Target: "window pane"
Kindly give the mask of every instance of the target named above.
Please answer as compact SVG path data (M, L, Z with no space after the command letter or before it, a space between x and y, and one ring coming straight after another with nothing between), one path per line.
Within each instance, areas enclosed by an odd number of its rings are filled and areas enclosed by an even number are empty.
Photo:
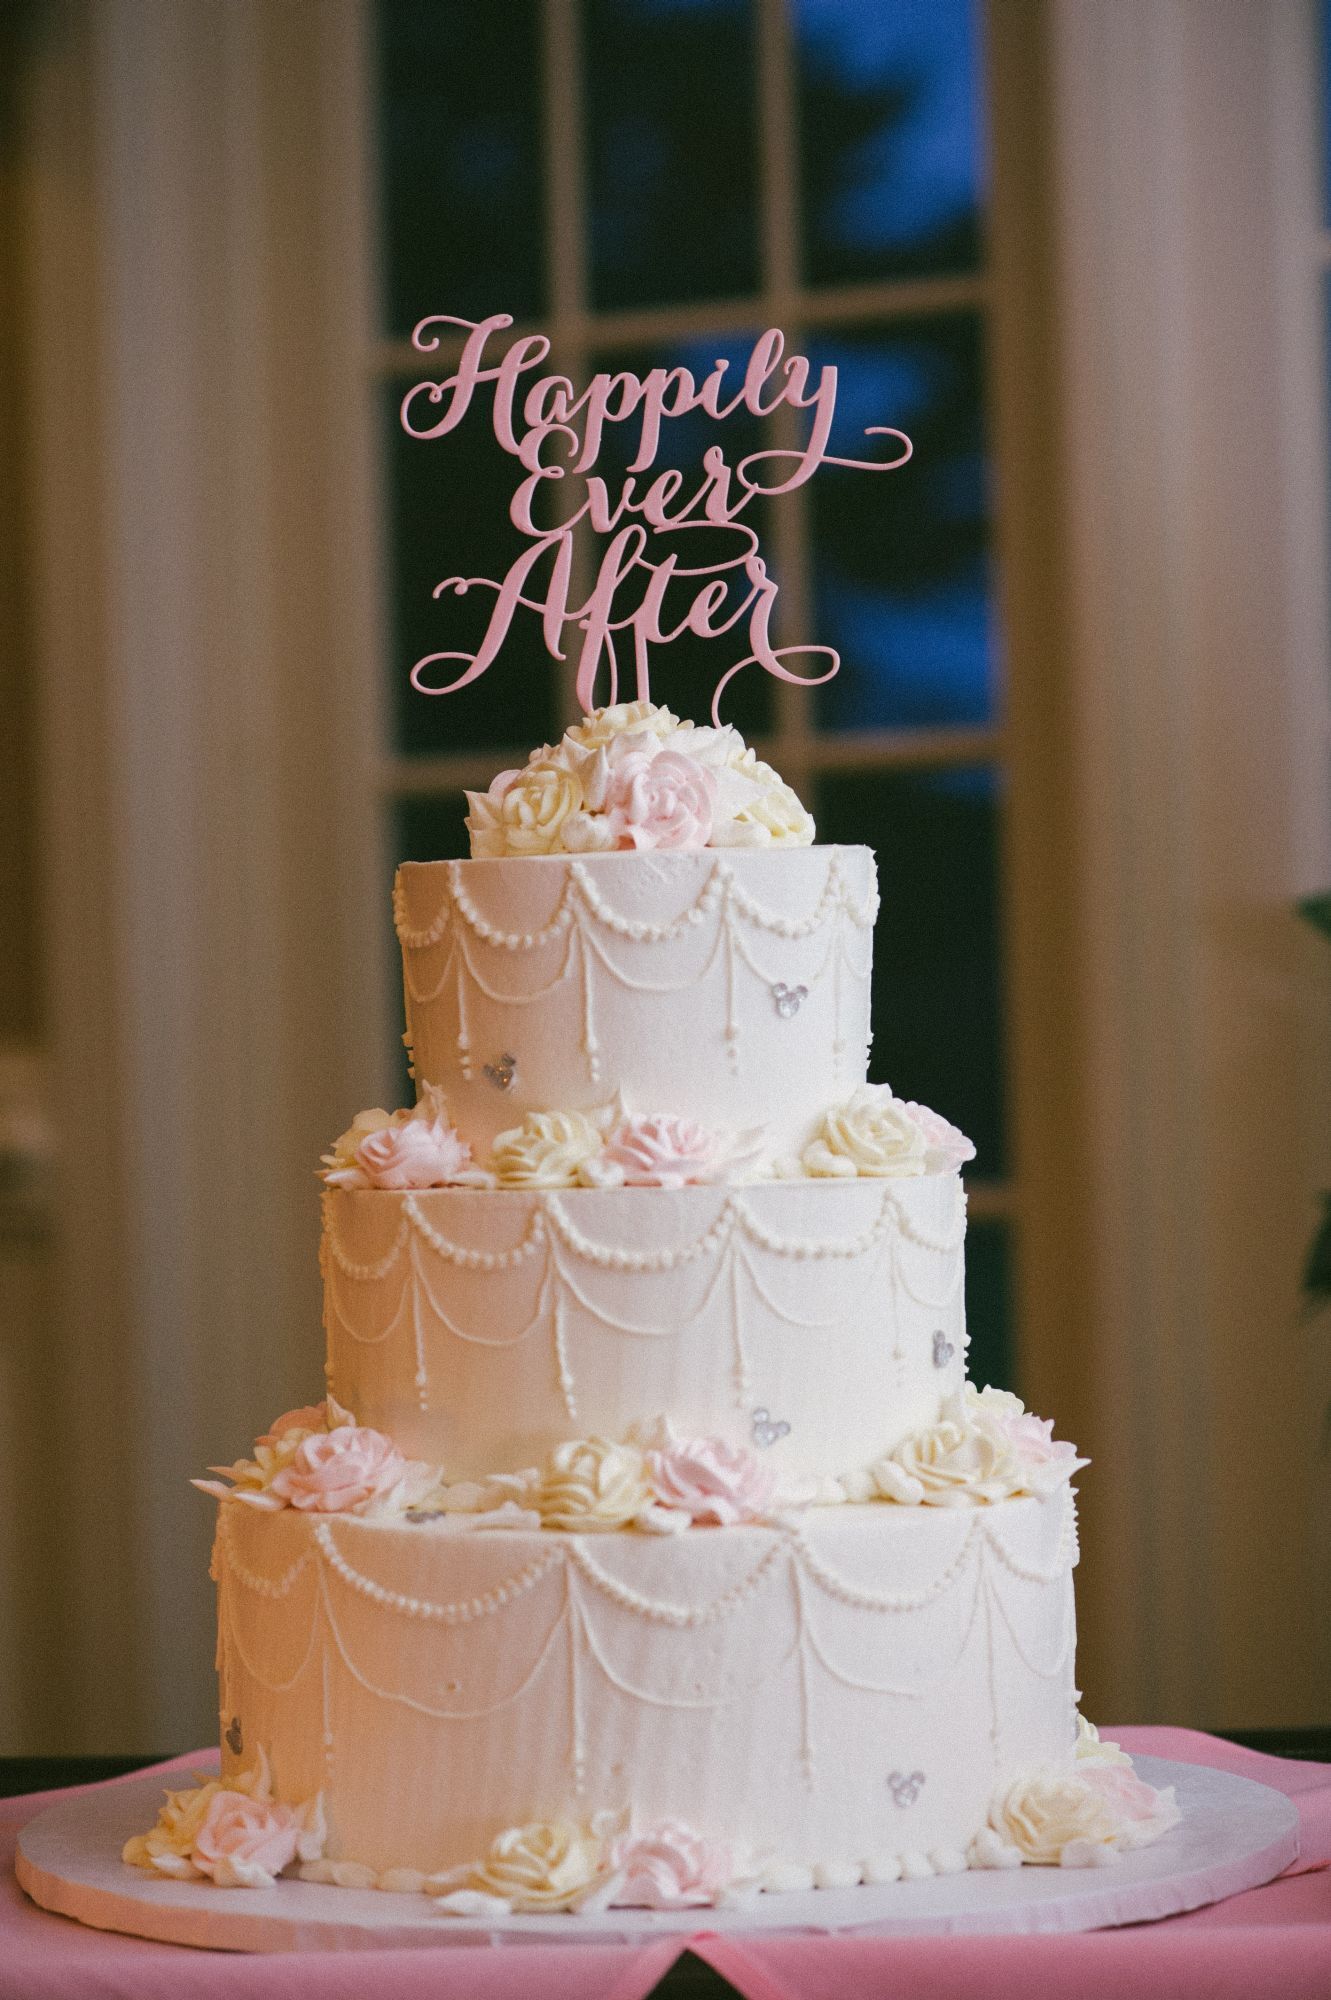
M766 443L762 421L741 408L719 422L698 409L662 421L659 447L652 468L631 476L628 469L638 450L639 430L633 421L607 425L596 471L605 481L611 505L616 504L626 478L635 478L635 498L643 498L655 477L668 469L679 469L685 480L669 511L678 513L703 484L703 454L719 443L731 468ZM750 652L748 614L730 630L707 639L688 631L651 651L651 696L684 717L708 721L715 688L728 667ZM700 385L722 357L728 361L724 401L737 396L759 328L747 333L718 334L666 347L615 351L593 360L592 368L635 373L641 380L654 368L686 368ZM680 567L701 570L741 553L740 536L705 524L669 535L655 530L644 554L655 564L674 554ZM723 694L722 717L750 737L772 728L771 678L754 666L736 677ZM674 579L666 594L662 624L668 629L681 623L708 577ZM770 511L762 501L753 501L739 519L757 533L761 556L771 565ZM636 690L631 633L618 642L620 699L633 699ZM751 588L741 569L727 574L727 604L711 616L714 625L736 610ZM616 616L623 616L642 600L646 572L624 581L616 595ZM587 535L588 562L598 563L607 538ZM598 700L607 699L604 679L598 689Z
M946 771L833 773L820 780L815 811L820 841L870 844L877 852L883 901L874 940L872 1081L889 1081L898 1096L927 1103L963 1128L978 1148L974 1172L985 1179L1003 1175L1005 1161L1002 1085L998 885L998 804L993 770L978 767Z
M446 312L475 319L499 310L530 318L545 308L540 30L537 0L504 0L503 6L478 6L474 0L377 0L384 311L388 331L403 336L427 313Z
M911 321L899 331L851 330L810 342L813 362L838 367L837 423L832 446L837 455L866 459L887 455L862 435L867 425L888 423L907 431L916 449L908 465L883 475L823 467L811 483L815 637L842 652L842 670L815 697L818 723L830 729L982 724L992 719L998 699L997 628L990 570L989 473L983 426L983 349L979 316L967 313Z
M622 307L743 294L756 288L758 276L753 21L748 0L586 0L583 32L592 295L598 307Z
M991 1386L1016 1390L1011 1335L1011 1312L1010 1229L1001 1221L976 1221L968 1227L966 1246L966 1281L967 1327L970 1338L967 1372L970 1380L980 1387Z
M415 662L430 652L477 650L496 600L494 591L478 589L433 600L432 589L445 578L460 576L502 580L518 551L529 543L510 523L507 509L522 468L497 445L491 426L489 400L479 398L455 430L436 441L411 438L401 428L399 412L404 383L384 385L383 424L389 527L389 598L395 628L388 666L396 748L405 753L437 753L489 746L534 747L555 732L554 673L563 671L544 652L538 613L518 608L500 656L469 688L433 698L413 690L409 676ZM445 662L431 672L430 679L441 686L464 670L464 663ZM549 572L548 558L535 574L532 595L543 591Z
M978 24L971 0L794 0L805 280L832 283L970 269L979 263L983 181Z

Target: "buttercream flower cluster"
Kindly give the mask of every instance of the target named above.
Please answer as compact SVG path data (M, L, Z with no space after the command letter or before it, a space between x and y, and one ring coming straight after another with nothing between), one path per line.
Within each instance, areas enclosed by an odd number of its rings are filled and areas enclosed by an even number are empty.
M642 1907L660 1910L680 1910L716 1904L726 1891L736 1895L757 1882L727 1843L707 1839L679 1820L667 1820L637 1832L626 1829L618 1816L602 1814L585 1825L567 1822L538 1822L505 1830L495 1839L483 1860L431 1879L439 1907L448 1914L471 1917L524 1912L578 1911L586 1914L612 1907Z
M501 1187L555 1190L577 1186L607 1188L633 1186L673 1189L750 1178L758 1171L758 1133L725 1133L668 1113L620 1115L612 1108L602 1112L531 1112L518 1126L497 1135L490 1164L494 1182Z
M356 1424L354 1417L330 1396L321 1404L286 1412L256 1441L254 1458L209 1468L219 1479L195 1479L192 1484L215 1497L236 1500L264 1512L289 1508L312 1513L348 1513L372 1517L401 1514L423 1502L442 1482L439 1467L408 1459L385 1433Z
M810 845L815 824L791 788L749 748L733 726L697 726L650 702L640 701L600 708L566 731L560 742L533 750L525 768L498 773L485 793L468 792L471 851L474 858L636 850Z
M1181 1816L1173 1788L1156 1789L1137 1776L1125 1754L1114 1744L1102 1744L1092 1731L1089 1751L1079 1741L1077 1760L1072 1768L1044 1767L1022 1773L1003 1786L991 1803L986 1830L974 1842L971 1859L979 1866L1001 1867L1021 1864L1083 1868L1111 1864L1119 1855L1153 1843L1179 1823Z
M956 1507L988 1504L1023 1495L1041 1496L1066 1483L1087 1461L1078 1457L1072 1444L1052 1439L1052 1422L1034 1417L1014 1393L987 1387L979 1391L969 1382L946 1398L939 1421L913 1434L863 1473L845 1477L838 1483L846 1500L886 1499L900 1504Z
M473 1511L493 1521L501 1507L512 1510L507 1518L573 1534L611 1532L630 1527L664 1535L697 1526L731 1526L765 1517L773 1506L776 1478L747 1448L717 1437L681 1438L664 1418L636 1427L626 1443L593 1436L557 1446L542 1467L514 1474L500 1474L486 1483L445 1489L440 1500L444 1512Z
M724 1131L666 1112L628 1113L618 1103L591 1110L528 1111L520 1123L498 1134L484 1168L452 1124L441 1088L427 1083L415 1108L390 1113L378 1108L361 1113L321 1159L324 1181L335 1188L405 1190L449 1186L543 1190L632 1186L665 1188L744 1182L768 1177L897 1178L954 1171L974 1157L975 1147L957 1128L923 1104L897 1099L887 1085L862 1085L846 1103L828 1112L818 1134L797 1161L766 1158L761 1130Z
M551 1190L584 1187L650 1186L670 1189L753 1177L759 1170L758 1134L720 1131L668 1113L626 1114L613 1105L591 1112L553 1110L528 1113L520 1124L497 1135L487 1169L476 1167L470 1147L451 1125L441 1090L427 1084L415 1109L389 1114L379 1109L361 1113L322 1158L324 1182L336 1188L424 1189L443 1185Z
M293 1862L312 1863L323 1855L326 1831L321 1794L296 1806L274 1798L269 1763L261 1747L254 1767L227 1781L199 1778L195 1786L168 1792L155 1826L145 1834L132 1836L121 1853L124 1862L180 1880L210 1879L220 1887L268 1888Z

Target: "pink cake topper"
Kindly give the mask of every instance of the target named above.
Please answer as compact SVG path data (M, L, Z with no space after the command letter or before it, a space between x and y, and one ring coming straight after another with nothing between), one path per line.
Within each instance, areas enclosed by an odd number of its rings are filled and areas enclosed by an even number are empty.
M773 645L769 628L777 589L760 554L757 533L739 518L755 497L787 494L807 482L821 465L884 473L907 463L913 447L902 431L870 425L864 435L895 440L896 455L881 461L837 457L828 451L837 393L837 369L825 364L814 381L807 357L785 354L784 335L772 328L755 341L741 384L726 396L729 361L720 357L700 383L686 367L595 374L581 394L561 373L536 373L551 351L546 335L528 334L486 354L493 335L513 326L511 315L494 314L478 322L433 314L414 328L413 344L422 354L440 351L440 327L466 330L457 369L443 380L417 382L402 399L401 422L409 436L432 441L456 429L482 385L491 385L495 440L524 470L508 508L513 525L530 540L502 579L450 576L434 587L435 599L480 588L496 593L487 628L477 652L439 651L420 658L411 670L412 687L425 694L449 694L473 682L495 662L519 608L540 614L546 652L563 661L568 626L581 632L575 687L581 709L592 710L603 663L608 676L607 702L619 700L616 634L632 634L637 699L650 699L650 650L690 632L703 639L719 637L747 618L749 653L721 674L712 702L714 721L725 685L747 666L758 665L781 681L817 686L839 671L839 654L828 645ZM656 462L663 424L699 409L719 421L741 409L764 418L782 405L813 412L803 447L754 450L732 467L717 443L703 452L698 482L689 492L685 473L670 467L645 480ZM594 585L582 604L570 604L574 535L580 523L609 538ZM685 565L666 539L709 527L737 538L737 552L696 568ZM631 426L636 450L616 495L594 469L608 425ZM540 519L543 483L580 480L580 492L558 522ZM670 622L664 604L671 585L695 580L698 586L684 615ZM617 593L636 571L647 577L636 607L617 616ZM737 604L727 603L736 571L749 586ZM433 672L448 662L463 666L455 677L441 680ZM827 662L822 671L792 671L799 659ZM536 574L548 556L549 568L543 591Z

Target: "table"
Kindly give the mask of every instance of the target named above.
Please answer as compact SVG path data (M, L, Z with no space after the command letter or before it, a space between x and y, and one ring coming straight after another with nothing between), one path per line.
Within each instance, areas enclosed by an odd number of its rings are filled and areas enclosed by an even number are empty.
M29 1905L9 1871L17 1830L51 1795L30 1795L0 1803L0 1854L8 1865L0 1893L0 2000L166 2000L345 2000L503 2000L646 2000L711 2000L731 1989L751 2000L888 2000L907 1993L915 2000L1023 2000L1076 1993L1079 2000L1115 2000L1133 1991L1168 2000L1325 2000L1331 1995L1331 1763L1291 1762L1183 1729L1127 1729L1109 1732L1133 1751L1233 1770L1285 1791L1300 1807L1303 1857L1282 1879L1216 1906L1157 1924L1074 1936L887 1940L797 1937L739 1940L706 1937L704 1916L690 1962L679 1964L679 1941L658 1941L642 1949L526 1948L330 1954L265 1958L206 1953L90 1931Z

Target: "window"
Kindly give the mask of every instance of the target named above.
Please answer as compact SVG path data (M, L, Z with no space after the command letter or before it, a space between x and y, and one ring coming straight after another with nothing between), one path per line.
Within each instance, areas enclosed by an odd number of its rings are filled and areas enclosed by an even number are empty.
M812 805L822 839L867 841L878 849L884 901L876 942L873 1077L936 1105L977 1140L968 1269L974 1376L1008 1379L1008 1264L1015 1209L1008 1173L1002 992L1004 920L999 850L1005 779L1001 653L994 612L986 412L985 152L979 11L966 0L508 0L503 9L454 0L376 0L381 337L372 356L382 444L388 626L382 644L392 734L383 765L395 856L426 858L465 853L461 786L479 785L574 717L571 674L546 658L535 619L513 633L501 673L443 701L411 692L410 663L444 643L433 584L460 569L498 577L508 567L510 469L475 411L439 450L425 450L399 431L401 385L422 373L407 336L425 312L506 312L551 334L554 364L578 381L600 365L709 364L778 324L796 349L839 366L838 422L847 441L871 421L899 424L916 442L914 465L881 481L828 469L757 522L781 591L782 643L819 640L842 651L841 675L821 690L782 687L754 670L731 686L725 711ZM664 655L653 695L701 718L727 655L724 640ZM463 606L449 602L450 632L464 633ZM765 442L790 443L778 412ZM695 462L697 439L676 443Z

